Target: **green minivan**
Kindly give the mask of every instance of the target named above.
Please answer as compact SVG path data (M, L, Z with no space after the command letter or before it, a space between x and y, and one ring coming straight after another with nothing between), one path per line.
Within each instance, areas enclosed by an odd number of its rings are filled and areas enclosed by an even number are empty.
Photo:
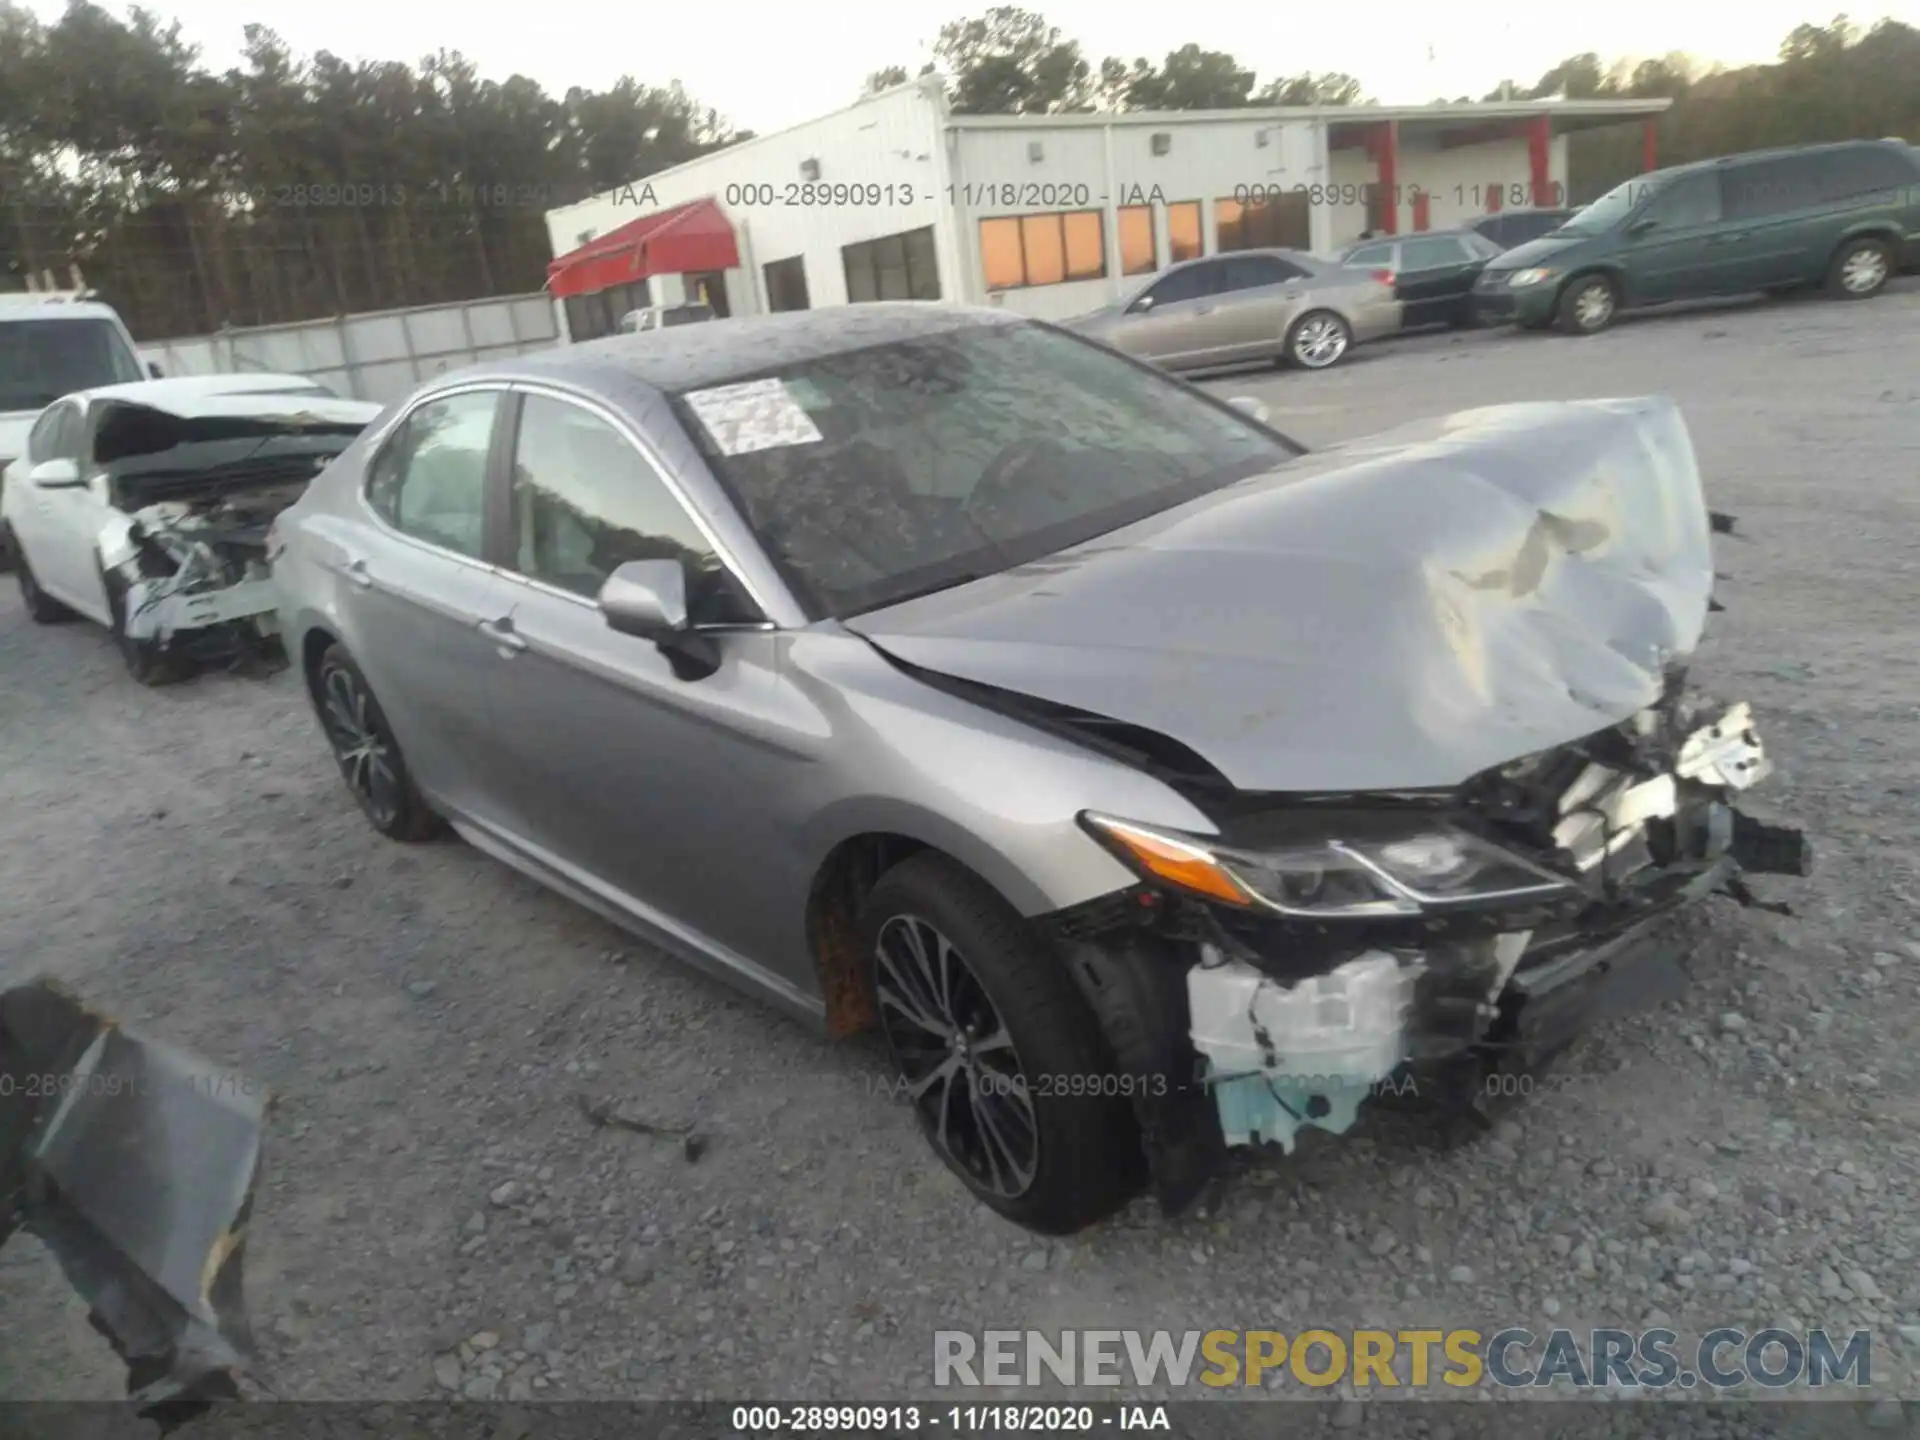
M1474 290L1474 315L1479 324L1555 325L1572 334L1590 334L1605 328L1621 310L1673 301L1824 285L1836 298L1863 299L1878 293L1895 272L1920 263L1920 151L1900 140L1848 142L1744 154L1651 172L1616 187L1548 234L1500 254L1481 273Z

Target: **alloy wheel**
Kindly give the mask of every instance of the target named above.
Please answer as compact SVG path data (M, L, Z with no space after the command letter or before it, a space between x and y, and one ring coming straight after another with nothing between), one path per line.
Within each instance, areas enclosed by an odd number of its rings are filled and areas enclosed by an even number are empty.
M372 717L371 696L346 668L329 668L323 679L322 721L346 782L377 826L384 827L393 824L401 805L402 791L390 746Z
M1840 279L1843 287L1852 294L1869 294L1884 283L1887 277L1887 261L1883 252L1875 246L1867 245L1855 250L1842 262Z
M1016 1046L1002 1018L959 950L930 921L902 913L886 920L875 941L875 980L883 1030L924 1129L945 1158L983 1190L1014 1199L1032 1187L1039 1161L1039 1126Z
M1611 288L1603 282L1595 281L1583 287L1575 297L1574 306L1575 318L1583 330L1594 330L1603 327L1611 317L1615 305Z
M1298 362L1308 368L1324 368L1336 362L1345 352L1348 342L1346 327L1335 317L1330 315L1311 316L1301 324L1294 337L1293 354Z

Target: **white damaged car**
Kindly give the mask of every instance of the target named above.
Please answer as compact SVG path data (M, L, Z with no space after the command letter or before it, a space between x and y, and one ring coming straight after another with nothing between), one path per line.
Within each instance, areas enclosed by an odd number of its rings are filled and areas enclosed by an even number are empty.
M233 665L277 658L277 600L267 566L267 537L272 522L383 408L379 404L341 399L313 380L292 373L189 377L118 384L69 394L49 405L34 424L21 457L7 467L0 505L27 612L42 624L82 615L111 629L132 676L149 685L183 678L203 664Z

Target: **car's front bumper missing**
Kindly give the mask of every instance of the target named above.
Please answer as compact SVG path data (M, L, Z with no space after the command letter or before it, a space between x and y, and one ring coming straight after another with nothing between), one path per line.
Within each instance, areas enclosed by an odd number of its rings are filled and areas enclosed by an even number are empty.
M1807 874L1812 855L1799 830L1762 823L1733 808L1732 799L1770 769L1745 705L1732 706L1703 724L1680 704L1634 717L1612 742L1528 761L1500 779L1509 792L1533 784L1536 826L1560 869L1583 882L1571 901L1482 914L1476 923L1414 921L1370 928L1362 942L1343 949L1282 925L1249 944L1248 931L1177 922L1178 905L1141 903L1112 912L1122 930L1094 915L1074 917L1060 940L1123 1069L1158 1077L1159 1089L1136 1105L1162 1201L1172 1209L1196 1195L1229 1146L1273 1142L1291 1150L1302 1127L1344 1133L1371 1096L1409 1091L1470 1111L1483 1107L1499 1072L1539 1072L1590 1026L1672 998L1686 982L1682 951L1665 920L1715 892L1753 903L1743 873ZM1491 806L1515 799L1483 789L1475 803Z

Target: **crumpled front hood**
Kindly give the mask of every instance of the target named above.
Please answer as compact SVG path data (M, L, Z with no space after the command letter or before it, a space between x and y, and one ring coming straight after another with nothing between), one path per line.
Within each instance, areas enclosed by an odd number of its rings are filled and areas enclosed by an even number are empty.
M1667 662L1691 652L1702 630L1713 579L1707 516L1689 435L1674 402L1655 397L1492 407L1429 420L1312 455L1042 561L848 620L880 649L912 665L1149 728L1190 747L1244 791L1317 792L1449 788L1485 769L1620 723L1660 697Z

